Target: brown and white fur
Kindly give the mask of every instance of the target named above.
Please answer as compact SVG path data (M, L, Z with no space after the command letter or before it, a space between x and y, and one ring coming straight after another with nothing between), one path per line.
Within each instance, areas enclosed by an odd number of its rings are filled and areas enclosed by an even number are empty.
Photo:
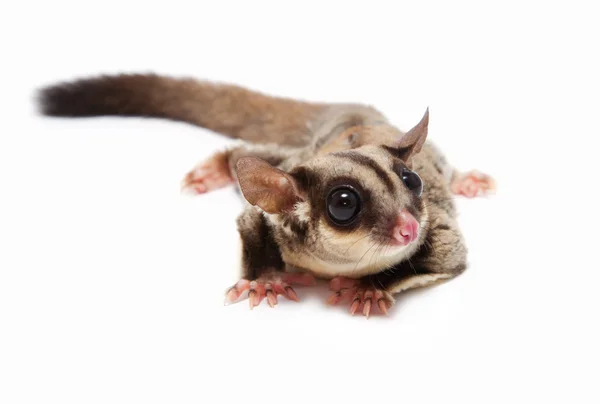
M311 284L314 276L330 280L332 304L349 297L351 314L360 310L368 317L374 305L385 314L392 305L394 293L454 277L466 269L466 249L456 221L452 193L473 197L494 189L493 180L488 176L474 172L462 175L456 172L434 146L426 141L429 113L411 130L404 133L393 126L374 108L357 104L318 104L268 96L236 86L150 75L119 75L80 80L48 87L40 92L40 103L43 114L57 116L131 115L161 117L188 122L249 142L216 154L196 167L184 178L183 187L202 193L238 182L248 205L237 221L243 247L242 279L227 291L226 302L236 301L247 291L251 309L266 297L271 307L277 303L277 294L298 300L291 283ZM352 220L338 221L339 208L344 216L352 209Z

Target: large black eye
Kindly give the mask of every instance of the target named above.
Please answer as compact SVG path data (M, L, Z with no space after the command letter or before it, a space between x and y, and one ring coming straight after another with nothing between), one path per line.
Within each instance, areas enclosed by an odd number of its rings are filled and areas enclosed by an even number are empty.
M418 174L406 168L403 168L402 173L402 179L404 183L412 192L418 196L421 196L423 189L423 184L421 179Z
M357 193L352 189L344 187L335 189L327 196L327 211L330 218L334 223L341 225L349 224L357 216L360 211L360 199Z

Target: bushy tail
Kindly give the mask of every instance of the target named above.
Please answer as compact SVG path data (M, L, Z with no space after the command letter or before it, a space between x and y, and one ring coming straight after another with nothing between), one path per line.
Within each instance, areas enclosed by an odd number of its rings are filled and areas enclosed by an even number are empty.
M61 83L44 88L39 91L38 98L40 109L43 114L51 116L82 117L109 115L158 117L187 122L233 137L257 143L278 143L288 145L300 145L307 142L307 124L326 108L327 104L316 104L269 96L236 86L186 79L169 78L152 74L124 74L111 76L102 76Z

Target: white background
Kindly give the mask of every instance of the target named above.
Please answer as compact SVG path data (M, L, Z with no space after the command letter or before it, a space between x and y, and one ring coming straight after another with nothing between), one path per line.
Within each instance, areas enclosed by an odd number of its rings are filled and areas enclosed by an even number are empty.
M51 1L4 4L1 14L0 159L0 403L39 403L348 402L539 402L546 400L583 403L598 402L598 230L596 189L599 98L598 15L591 2L388 2L163 2L159 7L147 1ZM328 308L325 288L298 289L301 303L282 301L274 310L264 304L250 312L246 302L223 307L223 291L236 280L239 245L234 222L241 205L232 188L195 198L179 195L179 180L196 163L231 141L186 124L155 120L106 118L71 120L42 118L35 113L32 94L39 86L80 76L127 71L185 75L235 83L273 94L319 101L353 101L373 104L404 130L417 122L428 104L431 109L430 136L460 169L477 168L496 176L499 194L489 199L459 200L460 220L470 250L468 271L455 280L433 288L401 295L389 318L350 316L346 307Z

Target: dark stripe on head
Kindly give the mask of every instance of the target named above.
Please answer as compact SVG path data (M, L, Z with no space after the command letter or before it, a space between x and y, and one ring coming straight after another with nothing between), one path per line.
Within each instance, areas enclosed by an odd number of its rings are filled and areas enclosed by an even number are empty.
M308 194L318 183L316 174L311 170L305 167L301 166L293 169L289 174L295 179L297 184L302 191Z
M394 191L394 184L386 171L376 161L371 158L355 152L341 152L334 155L346 158L351 160L355 163L365 167L372 169L376 174L383 182L390 193Z

